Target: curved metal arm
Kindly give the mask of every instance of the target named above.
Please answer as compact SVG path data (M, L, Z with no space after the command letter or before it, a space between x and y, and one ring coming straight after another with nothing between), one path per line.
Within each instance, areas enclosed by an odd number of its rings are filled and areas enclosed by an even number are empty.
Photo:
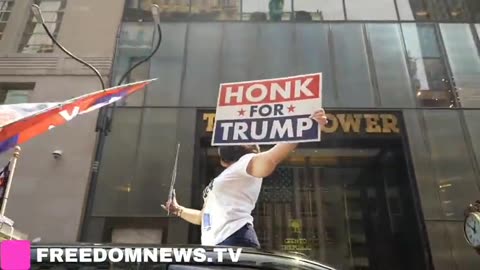
M42 23L42 25L45 30L47 34L50 38L61 50L72 58L86 66L94 72L100 81L102 89L106 89L105 84L101 75L99 71L94 67L90 64L76 56L70 52L64 47L60 44L52 34L47 27L45 23Z
M155 54L159 48L162 41L162 33L161 29L160 24L157 24L157 30L159 35L158 40L158 41L155 48L151 53L151 54L146 57L134 65L128 70L126 71L119 81L117 85L121 85L123 82L127 77L135 68L149 60Z

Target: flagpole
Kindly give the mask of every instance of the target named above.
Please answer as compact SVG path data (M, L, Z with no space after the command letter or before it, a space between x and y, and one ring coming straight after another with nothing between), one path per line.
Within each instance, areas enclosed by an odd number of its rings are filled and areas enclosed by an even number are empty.
M18 146L16 146L13 155L12 166L9 174L7 183L0 213L0 217L5 215L6 207L9 196L10 189L12 184L13 177L15 170L18 157L19 159L21 148Z

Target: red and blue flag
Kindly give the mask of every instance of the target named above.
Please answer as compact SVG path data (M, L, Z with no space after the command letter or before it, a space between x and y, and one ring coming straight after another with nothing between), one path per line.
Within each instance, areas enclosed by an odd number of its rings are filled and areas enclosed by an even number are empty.
M64 102L42 103L32 103L5 105L0 105L0 153L25 142L57 126L64 124L77 116L90 112L117 101L129 95L142 89L154 80L148 80L119 86L87 94Z

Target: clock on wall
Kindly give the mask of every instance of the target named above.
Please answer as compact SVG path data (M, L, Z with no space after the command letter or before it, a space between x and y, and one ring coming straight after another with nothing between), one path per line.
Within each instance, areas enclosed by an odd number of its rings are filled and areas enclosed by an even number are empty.
M480 253L480 200L477 200L474 204L470 204L465 211L464 226L464 235L466 240L468 244L476 250L479 255Z

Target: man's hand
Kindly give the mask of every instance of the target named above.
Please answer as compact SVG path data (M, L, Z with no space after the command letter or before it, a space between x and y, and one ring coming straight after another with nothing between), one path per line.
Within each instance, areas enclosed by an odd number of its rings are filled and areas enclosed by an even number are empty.
M161 205L163 209L164 209L169 213L171 213L178 216L182 207L178 204L176 199L175 190L173 190L173 197L166 202L165 205Z
M311 115L310 118L316 121L321 126L323 126L328 123L328 119L327 118L324 110L322 109L317 109L319 110L315 110Z

